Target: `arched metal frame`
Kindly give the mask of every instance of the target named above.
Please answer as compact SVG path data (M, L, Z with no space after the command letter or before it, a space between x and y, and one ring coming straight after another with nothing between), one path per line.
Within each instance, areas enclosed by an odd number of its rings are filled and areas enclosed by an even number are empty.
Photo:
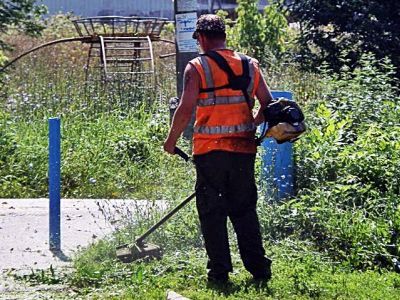
M86 66L86 82L89 78L90 66L93 57L99 56L105 80L111 79L109 68L112 65L106 63L113 62L116 67L121 67L121 70L112 72L114 74L129 74L132 81L136 79L135 73L143 75L149 75L154 85L155 83L155 68L153 48L152 43L153 41L175 44L173 41L160 38L160 34L165 24L169 23L168 19L158 18L134 17L104 16L106 17L97 17L80 19L72 21L80 37L66 38L53 41L40 45L21 54L0 68L0 72L4 71L19 60L31 53L46 47L62 43L77 42L90 44ZM138 66L145 61L150 61L150 65L148 71L134 71L134 66ZM131 63L131 72L127 72L124 68L126 62ZM175 55L175 52L170 54L162 55L159 58L165 58ZM141 57L145 49L149 52L147 57ZM124 44L128 47L119 47L115 45ZM115 46L107 49L107 43ZM110 53L108 50L114 50L114 54ZM132 56L127 59L123 56ZM96 54L96 49L100 50ZM120 49L120 53L116 54Z
M65 38L52 41L42 44L27 51L21 54L10 61L0 68L0 72L2 72L22 58L33 52L34 52L43 48L57 44L63 43L74 42L90 42L86 40L90 39L90 37L89 37L75 37L71 38Z

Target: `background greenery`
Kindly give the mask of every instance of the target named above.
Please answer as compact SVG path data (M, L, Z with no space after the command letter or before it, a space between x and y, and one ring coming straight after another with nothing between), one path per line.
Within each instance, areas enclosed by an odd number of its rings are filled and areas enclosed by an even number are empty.
M34 0L6 0L8 1L0 0L0 33L5 34L9 32L10 28L16 29L25 33L32 36L38 35L43 28L44 28L39 19L41 15L47 12L47 8L42 5L37 5ZM0 49L6 48L7 44L0 38Z
M342 1L338 0L295 0L290 3L291 18L299 23L301 32L298 38L300 46L297 60L301 62L303 68L316 70L322 63L326 63L338 73L345 64L340 58L343 53L352 68L358 66L362 55L367 52L372 52L379 60L389 56L396 69L398 79L400 75L400 60L397 54L400 49L399 15L400 7L400 2L389 0L371 0L367 1L353 0Z
M205 282L205 257L194 204L189 205L151 237L151 241L162 246L166 254L162 261L142 262L124 265L116 261L114 249L117 244L129 242L160 218L162 213L152 201L144 208L128 213L126 226L118 229L114 235L80 253L74 261L75 271L67 276L53 271L34 272L23 278L33 283L66 283L76 288L77 297L117 299L162 299L167 289L174 289L193 299L269 299L327 298L338 299L399 299L400 203L400 105L396 66L391 58L362 50L355 63L348 55L354 46L342 49L334 56L340 67L336 68L321 54L318 68L305 71L297 56L304 50L303 31L287 22L294 16L278 2L259 13L253 0L238 0L237 22L228 29L229 46L258 57L271 89L291 90L306 113L308 131L295 145L296 177L296 198L274 203L264 191L260 190L259 213L267 254L274 259L273 271L275 275L268 288L254 285L241 265L236 247L232 245L236 272L232 276L233 285L225 289L209 289ZM2 78L0 124L0 197L45 197L47 193L47 117L59 115L62 120L62 197L79 197L166 200L166 209L192 193L195 174L192 166L162 152L162 143L167 134L169 125L168 99L175 95L174 59L157 60L157 84L154 90L141 90L126 80L105 86L93 78L88 83L84 83L85 46L74 44L45 49L24 59ZM57 16L47 21L42 37L37 39L15 34L3 38L19 52L45 41L74 34L70 21L71 16ZM173 52L173 47L156 46L157 54ZM180 147L189 152L189 142L181 141ZM112 221L114 216L105 211L105 217ZM258 159L258 176L262 171ZM231 239L235 235L230 227ZM171 39L171 30L166 33Z

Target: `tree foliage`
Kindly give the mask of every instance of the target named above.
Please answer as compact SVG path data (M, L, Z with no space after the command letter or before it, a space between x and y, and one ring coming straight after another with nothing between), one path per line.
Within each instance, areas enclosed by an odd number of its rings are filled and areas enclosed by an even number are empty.
M282 1L270 1L270 4L261 13L258 9L258 0L238 0L237 5L236 12L238 16L236 24L228 30L228 45L238 51L243 52L255 57L263 64L271 63L274 58L278 58L282 56L286 49L286 42L288 38L288 23L285 12L281 8ZM222 17L223 13L219 12Z
M0 0L0 34L6 33L10 28L14 28L20 31L24 32L29 35L35 35L39 34L44 27L39 21L39 17L43 14L48 10L42 5L36 5L37 0ZM0 36L0 50L8 47Z
M333 70L338 71L344 65L344 61L340 59L341 53L346 53L346 57L353 67L357 66L363 53L372 52L379 60L388 56L397 68L397 74L400 75L400 1L386 0L371 0L367 1L361 0L295 0L291 7L295 20L301 24L301 35L299 39L301 46L300 58L304 64L315 68L326 61Z

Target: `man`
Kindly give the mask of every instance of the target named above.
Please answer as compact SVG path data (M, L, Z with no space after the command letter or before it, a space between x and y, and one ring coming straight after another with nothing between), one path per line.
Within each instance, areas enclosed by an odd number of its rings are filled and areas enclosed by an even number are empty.
M220 88L229 84L228 76L211 57L203 55L189 62L184 73L184 89L180 103L175 113L169 134L164 144L164 150L173 155L176 143L189 122L193 111L196 106L196 119L193 138L193 152L197 175L196 188L196 203L208 258L208 278L210 282L227 283L232 268L227 229L227 217L232 222L237 238L241 257L245 267L257 281L268 281L271 276L271 260L265 257L256 210L257 194L254 173L256 149L255 134L256 126L263 122L263 111L272 98L264 79L260 72L257 61L246 56L250 79L246 91L229 88ZM193 37L197 40L203 52L215 51L224 58L237 77L243 74L245 68L239 54L226 48L225 24L221 18L215 15L203 15L198 19ZM260 106L254 118L252 111L255 96L259 100Z

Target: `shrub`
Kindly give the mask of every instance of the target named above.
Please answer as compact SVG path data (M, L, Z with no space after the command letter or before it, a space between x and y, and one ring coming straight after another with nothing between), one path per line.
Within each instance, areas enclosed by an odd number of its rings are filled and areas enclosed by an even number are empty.
M400 129L399 125L400 115L398 90L391 77L392 68L385 60L377 61L370 55L365 55L360 68L343 74L341 78L336 75L326 75L324 80L325 88L322 99L309 105L307 113L309 131L295 146L296 156L298 197L286 203L278 204L271 210L270 231L271 237L280 239L294 234L302 239L311 240L318 249L327 253L335 260L342 261L355 268L368 268L378 265L391 267L400 255L398 235L398 225L400 186Z
M229 27L228 25L227 36L228 47L255 57L261 63L270 65L274 62L276 58L280 58L285 53L289 37L288 31L289 31L288 23L280 1L271 1L270 5L266 6L265 10L261 14L258 10L258 1L252 0L237 0L238 5L236 11L238 15L236 25ZM227 16L222 11L218 13L222 17Z
M380 59L390 57L397 70L397 76L400 75L400 63L398 53L400 49L400 34L397 29L400 25L398 16L400 5L399 1L383 0L360 1L356 0L341 1L329 0L291 0L292 18L300 23L301 33L299 37L299 43L301 47L300 58L304 62L303 66L308 68L312 67L316 69L323 63L329 64L330 68L338 72L346 62L340 59L340 55L345 49L347 59L351 61L346 63L352 68L360 65L360 58L367 52L372 52Z

